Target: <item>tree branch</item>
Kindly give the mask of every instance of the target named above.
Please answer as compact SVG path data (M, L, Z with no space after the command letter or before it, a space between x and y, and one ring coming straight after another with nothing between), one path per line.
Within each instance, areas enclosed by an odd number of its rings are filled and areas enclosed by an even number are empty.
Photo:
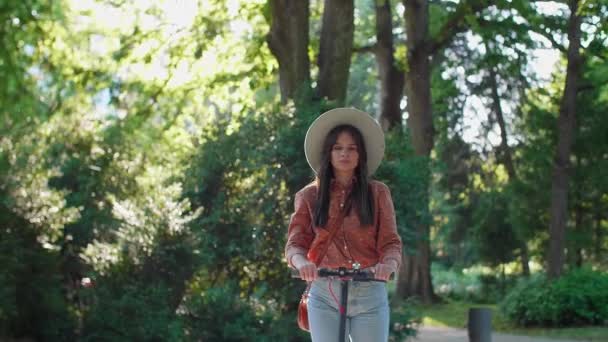
M353 53L376 53L378 48L378 45L379 44L375 43L371 45L361 46L353 46L352 54ZM404 45L406 43L405 40L401 39L395 39L394 42L394 46Z
M376 53L377 48L377 44L372 44L374 45L360 46L353 46L353 48L352 52L355 53Z
M567 54L567 48L563 45L555 40L555 38L551 35L552 34L547 32L534 30L531 26L526 27L531 31L532 31L542 36L548 40L549 40L553 48L554 48L558 50L563 54Z
M582 84L577 87L577 93L586 92L584 91L589 91L593 90L597 88L596 86L590 83L586 83L588 84Z
M526 23L522 23L520 24L514 24L515 27L521 28L522 31L533 32L542 36L546 38L550 42L552 47L565 54L567 53L567 48L560 43L556 41L549 31L549 33L538 29ZM489 25L491 21L480 19L478 21L480 27L484 27Z
M457 34L465 31L468 27L465 23L466 16L470 14L475 14L490 6L492 1L484 0L468 0L470 1L461 2L456 9L456 10L441 27L436 37L432 38L429 44L429 54L432 56L449 44L453 37Z

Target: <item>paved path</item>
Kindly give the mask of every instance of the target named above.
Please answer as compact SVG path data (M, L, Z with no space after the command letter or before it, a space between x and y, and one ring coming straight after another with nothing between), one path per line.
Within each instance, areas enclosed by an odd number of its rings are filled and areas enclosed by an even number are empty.
M468 342L468 335L466 329L461 329L438 327L420 326L418 330L418 334L417 338L408 340L414 342ZM551 339L539 337L533 337L492 333L492 342L581 342L581 340L576 341L572 340L558 339Z

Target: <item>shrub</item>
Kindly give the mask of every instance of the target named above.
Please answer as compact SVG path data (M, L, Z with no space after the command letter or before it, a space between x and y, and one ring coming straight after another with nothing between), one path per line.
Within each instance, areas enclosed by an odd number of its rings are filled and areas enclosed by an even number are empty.
M404 341L411 337L416 337L417 333L416 329L420 322L420 317L417 317L416 313L413 308L415 303L409 299L399 304L394 305L391 309L391 320L389 330L389 342L398 341Z
M208 288L201 292L188 296L180 310L180 315L185 323L188 339L194 341L271 341L290 340L286 337L291 333L295 335L298 334L295 316L273 317L273 313L262 308L256 309L254 301L241 298L236 284L227 283L225 286Z
M72 332L76 326L76 320L69 302L64 295L64 283L59 274L60 266L58 253L44 249L36 242L35 231L27 226L23 226L18 229L0 229L0 341L10 337L47 341L70 341L75 339ZM4 223L8 221L6 214L0 211L0 222Z
M515 286L518 276L511 274L506 275L492 274L482 274L478 277L481 284L480 290L477 297L482 301L489 303L494 303L498 302L505 297L506 293Z
M456 300L467 300L478 301L482 300L480 293L481 285L478 274L470 273L466 274L458 270L448 269L445 268L439 264L433 264L432 268L434 289L437 294L443 297L450 298Z
M181 324L169 307L168 302L169 290L160 285L148 285L136 283L114 286L103 284L97 287L89 289L84 295L87 302L91 302L84 319L81 341L179 341L184 340Z
M519 325L526 326L568 326L588 324L595 325L608 321L608 274L585 269L578 269L564 275L556 281L551 281L543 275L538 275L522 281L510 292L500 304L500 309L509 319Z

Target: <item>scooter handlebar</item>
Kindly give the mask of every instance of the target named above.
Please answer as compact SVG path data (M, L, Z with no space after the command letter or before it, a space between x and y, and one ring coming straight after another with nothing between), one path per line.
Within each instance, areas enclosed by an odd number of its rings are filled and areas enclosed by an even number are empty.
M347 278L354 281L377 281L384 282L384 280L376 279L374 273L369 270L359 270L342 268L336 269L321 268L317 270L317 275L322 278L335 276L336 277ZM291 268L291 274L292 278L300 278L299 270ZM394 280L394 273L392 273L389 278L389 280Z

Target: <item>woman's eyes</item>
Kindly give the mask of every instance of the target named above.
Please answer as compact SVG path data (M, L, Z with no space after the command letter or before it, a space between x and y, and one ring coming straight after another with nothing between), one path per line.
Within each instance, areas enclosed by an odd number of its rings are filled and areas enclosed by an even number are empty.
M332 151L340 152L344 150L345 150L348 152L355 152L357 151L357 147L355 146L351 146L347 147L339 146L335 145L337 146L333 146Z

